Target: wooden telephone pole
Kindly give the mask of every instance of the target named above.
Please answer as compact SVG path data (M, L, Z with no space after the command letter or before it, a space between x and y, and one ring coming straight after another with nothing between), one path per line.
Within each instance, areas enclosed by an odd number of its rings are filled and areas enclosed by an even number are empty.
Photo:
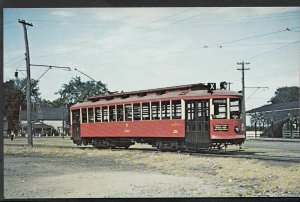
M28 145L32 147L33 145L32 131L31 114L31 88L30 69L30 62L29 49L27 31L27 27L25 26L34 26L30 23L25 22L25 20L20 20L20 18L18 22L22 24L23 25L24 33L25 44L26 52L25 54L26 58L26 62L27 80L27 125L28 141Z
M245 135L246 138L246 117L245 100L245 86L244 71L247 70L251 70L248 68L244 68L244 65L247 64L251 64L248 62L245 63L243 60L243 62L238 62L237 65L242 65L242 68L238 68L237 70L242 70L242 93L243 97L242 108L242 116L243 122L242 126L243 132Z

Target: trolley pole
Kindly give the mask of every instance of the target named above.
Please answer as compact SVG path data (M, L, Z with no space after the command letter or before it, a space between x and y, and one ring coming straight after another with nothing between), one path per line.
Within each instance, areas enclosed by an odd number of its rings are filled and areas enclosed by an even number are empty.
M244 65L251 64L248 62L245 63L244 61L242 62L238 62L237 65L242 65L242 68L238 68L237 70L242 70L242 93L243 97L242 106L242 120L243 118L242 130L245 135L246 138L246 116L245 99L245 89L244 72L246 70L251 70L248 68L244 68Z
M25 44L26 52L25 54L26 58L26 62L27 80L27 125L28 141L28 145L32 147L33 145L32 131L31 118L31 91L30 66L30 62L29 49L27 33L27 27L25 26L34 26L30 23L25 22L25 20L20 20L20 18L18 22L22 24L23 25L24 33Z
M234 83L231 82L226 83L228 84L228 90L230 90L230 85Z

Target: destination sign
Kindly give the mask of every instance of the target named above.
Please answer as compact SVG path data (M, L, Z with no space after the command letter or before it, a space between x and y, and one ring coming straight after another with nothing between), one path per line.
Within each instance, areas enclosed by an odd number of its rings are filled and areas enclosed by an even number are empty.
M214 127L214 131L228 131L228 124L214 124L213 127Z
M213 99L213 104L226 104L227 100L225 99Z

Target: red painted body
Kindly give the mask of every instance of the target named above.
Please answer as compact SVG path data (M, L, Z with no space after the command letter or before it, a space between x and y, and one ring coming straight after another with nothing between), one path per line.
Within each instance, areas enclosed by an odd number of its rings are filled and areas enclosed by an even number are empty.
M210 138L213 139L231 139L242 138L246 137L242 134L241 128L242 120L240 119L213 119L211 120L210 121ZM214 125L217 124L227 124L228 126L228 131L215 131L214 129ZM239 127L240 130L237 134L234 130L235 126Z
M135 138L186 138L185 123L185 119L174 119L172 120L142 120L128 121L106 122L84 123L80 123L80 138L91 139L101 137L109 137L120 138L118 137ZM113 106L136 103L142 103L175 100L185 100L183 101L219 98L241 98L240 94L231 91L217 90L212 93L210 93L205 90L197 90L185 89L180 88L180 90L174 91L168 91L163 94L156 94L156 92L152 90L143 96L137 95L137 92L127 93L130 96L126 98L120 97L122 94L98 96L92 99L89 99L83 103L77 104L71 107L71 110L91 108L107 106ZM218 142L234 142L233 139L245 139L245 135L243 135L241 129L242 121L241 119L211 119L209 124L210 130L210 140L216 142L220 141ZM228 127L222 131L214 131L214 124L227 125ZM237 126L241 131L235 133L234 129ZM74 134L72 130L72 137Z
M185 138L185 125L184 120L175 119L177 120L153 120L135 121L113 122L86 123L82 123L80 132L82 137L168 137L172 138L176 137L180 137Z

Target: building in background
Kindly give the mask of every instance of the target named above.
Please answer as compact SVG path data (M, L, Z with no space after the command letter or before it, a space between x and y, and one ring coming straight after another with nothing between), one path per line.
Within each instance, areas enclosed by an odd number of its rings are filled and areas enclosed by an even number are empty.
M69 118L68 111L65 107L53 108L49 106L44 106L40 107L36 107L38 108L34 111L32 111L32 127L34 136L38 136L39 137L44 136L48 137L49 136L68 136L69 134ZM26 131L27 123L27 112L28 111L24 110L20 112L20 121L22 126L21 129L21 134L25 135Z
M255 133L255 138L258 130L261 132L260 137L283 138L300 138L299 130L300 102L298 101L293 101L291 102L265 105L248 111L247 112L251 117L251 124L254 129Z

